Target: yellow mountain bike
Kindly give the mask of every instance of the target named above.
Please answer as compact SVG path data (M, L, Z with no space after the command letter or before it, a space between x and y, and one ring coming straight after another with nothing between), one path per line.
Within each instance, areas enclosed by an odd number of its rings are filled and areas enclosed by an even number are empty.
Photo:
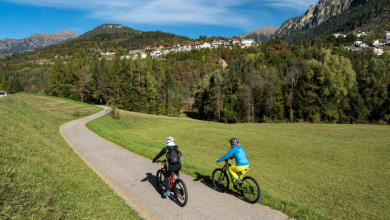
M244 199L248 202L253 204L258 202L260 199L261 195L261 191L260 187L258 183L254 178L250 176L246 176L242 178L242 173L240 172L238 173L237 173L239 177L242 182L242 184L238 184L237 186L233 186L233 188L240 192ZM212 174L212 180L213 184L217 191L222 192L226 192L229 188L229 180L227 172L229 168L232 165L227 161L230 159L226 159L223 167L215 169ZM232 182L234 182L233 178L231 177Z

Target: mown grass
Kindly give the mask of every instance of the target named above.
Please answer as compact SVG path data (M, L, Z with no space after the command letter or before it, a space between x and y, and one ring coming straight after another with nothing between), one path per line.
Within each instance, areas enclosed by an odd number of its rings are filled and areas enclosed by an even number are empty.
M94 106L72 102L56 98L50 98L42 96L24 94L14 94L0 98L0 219L139 219L138 213L133 210L118 196L80 159L62 137L59 131L60 125L77 117L72 114L76 111L91 110L91 114L102 110Z
M387 188L390 184L390 126L315 124L224 124L182 118L173 118L121 111L121 120L115 120L105 117L87 123L87 127L103 137L141 155L152 158L163 148L166 136L173 136L183 154L183 171L195 177L209 182L214 169L223 165L222 163L216 164L215 160L225 154L229 149L228 140L232 137L237 137L243 146L249 159L251 168L247 174L256 178L262 188L262 197L259 203L272 207L298 219L388 219L390 215L390 192Z

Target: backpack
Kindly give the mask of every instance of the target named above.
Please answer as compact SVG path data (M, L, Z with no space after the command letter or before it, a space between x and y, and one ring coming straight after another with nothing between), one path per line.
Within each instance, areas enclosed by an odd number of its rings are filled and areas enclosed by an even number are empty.
M180 163L181 162L180 155L181 157L181 152L179 151L177 146L167 146L166 151L166 156L168 161L170 165L175 165Z

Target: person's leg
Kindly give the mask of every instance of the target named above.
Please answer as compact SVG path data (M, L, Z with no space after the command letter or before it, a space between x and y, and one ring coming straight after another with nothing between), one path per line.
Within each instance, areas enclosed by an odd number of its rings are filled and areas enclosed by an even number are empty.
M165 191L168 192L170 191L169 182L169 177L171 176L172 172L167 171L164 173L165 183Z
M177 179L181 179L179 172L179 170L178 170L174 172L176 175Z
M228 170L230 175L234 181L238 178L238 176L236 172L236 170L237 166L235 165L231 165L233 166L230 166Z
M242 172L242 176L247 172L249 171L249 165L245 165L247 166L241 166L237 169L240 170L237 172Z
M243 166L238 166L234 165L234 166L229 167L229 172L235 182L235 184L238 184L239 182L240 181L238 176L237 173L242 172L242 176L243 175L249 170L249 165Z

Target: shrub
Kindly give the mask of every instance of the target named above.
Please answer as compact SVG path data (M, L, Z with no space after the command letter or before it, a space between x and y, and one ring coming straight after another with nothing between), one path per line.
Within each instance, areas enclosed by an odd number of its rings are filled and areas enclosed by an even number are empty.
M111 106L111 109L110 114L111 118L116 119L120 119L120 116L119 109L115 108L115 106Z

